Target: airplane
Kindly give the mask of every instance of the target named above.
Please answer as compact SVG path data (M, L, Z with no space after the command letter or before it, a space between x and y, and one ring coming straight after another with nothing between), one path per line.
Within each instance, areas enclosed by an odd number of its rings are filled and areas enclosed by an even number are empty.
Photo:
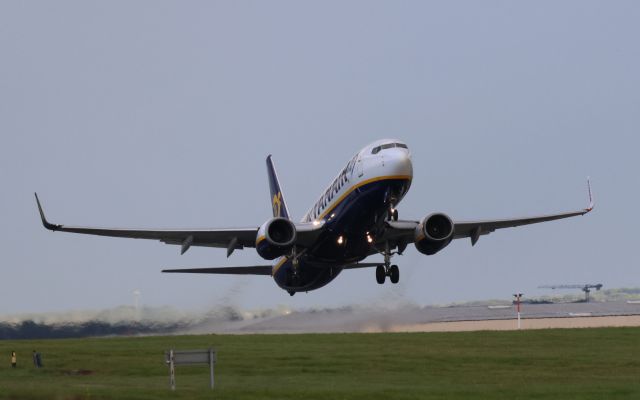
M255 248L259 256L266 260L276 260L274 264L245 266L177 269L164 269L165 273L233 274L271 276L277 285L292 296L297 292L307 292L321 288L336 278L343 270L368 267L374 267L377 284L384 284L387 276L393 284L399 282L399 267L390 261L393 255L402 255L410 243L422 254L432 255L442 250L454 239L469 238L473 247L482 236L501 229L584 215L592 211L594 206L589 178L587 182L589 199L588 208L570 212L511 219L458 221L441 212L434 212L419 220L400 220L397 207L409 190L413 179L413 170L410 151L404 142L394 139L382 139L369 144L352 157L299 222L292 221L278 178L271 154L266 159L272 209L272 217L258 227L222 229L170 230L150 230L95 228L52 224L46 218L36 192L35 197L43 225L47 230L116 237L159 240L164 243L181 246L181 255L194 245L226 249L228 258L236 249ZM383 256L383 262L364 262L365 258L378 254Z

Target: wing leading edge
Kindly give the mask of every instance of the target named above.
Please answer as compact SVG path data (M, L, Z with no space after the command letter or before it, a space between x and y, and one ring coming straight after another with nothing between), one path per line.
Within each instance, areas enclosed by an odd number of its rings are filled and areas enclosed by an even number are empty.
M223 229L179 230L163 230L119 229L90 227L70 226L50 223L46 218L37 194L35 194L36 200L43 225L47 230L114 237L158 240L167 244L182 245L182 253L186 252L191 246L201 246L227 248L228 256L236 249L241 249L245 247L254 247L258 228Z
M585 215L594 209L594 202L591 190L590 179L587 180L589 200L589 205L585 209L563 213L543 215L509 219L484 220L470 221L454 221L454 239L466 238L470 238L472 245L476 244L480 236L488 234L498 229L514 227ZM390 239L403 241L405 243L410 243L414 242L414 232L420 221L387 221L387 231L384 236L384 240Z

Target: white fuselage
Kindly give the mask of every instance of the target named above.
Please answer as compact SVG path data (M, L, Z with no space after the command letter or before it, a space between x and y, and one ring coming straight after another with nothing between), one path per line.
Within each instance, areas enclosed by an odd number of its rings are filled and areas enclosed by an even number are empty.
M330 220L332 216L330 212L345 196L364 184L377 180L392 177L400 177L407 178L411 181L413 174L410 152L404 143L398 140L390 139L384 139L372 143L358 152L325 190L316 202L302 218L302 222L311 222L325 219ZM405 147L394 147L382 148L394 144Z

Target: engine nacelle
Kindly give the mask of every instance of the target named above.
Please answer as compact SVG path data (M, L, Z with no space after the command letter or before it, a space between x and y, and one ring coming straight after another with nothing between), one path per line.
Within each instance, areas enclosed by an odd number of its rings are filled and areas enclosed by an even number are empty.
M276 217L264 223L258 231L256 242L256 250L261 257L268 260L272 260L287 253L291 249L295 242L296 236L296 229L294 224L289 220L284 218Z
M454 225L452 221L446 214L440 213L435 213L424 218L420 224L416 227L415 234L415 247L422 253L428 255L432 255L441 250L449 244L453 238L454 230Z

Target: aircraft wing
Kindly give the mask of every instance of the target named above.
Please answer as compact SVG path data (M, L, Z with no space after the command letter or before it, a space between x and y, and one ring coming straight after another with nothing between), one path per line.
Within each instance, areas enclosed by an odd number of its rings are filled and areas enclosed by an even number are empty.
M251 275L271 275L272 271L272 265L257 265L255 266L224 267L202 268L176 269L165 269L161 272L168 273L192 273L215 274Z
M384 265L384 262L366 262L368 263L362 262L357 262L359 263L354 263L345 265L344 264L343 269L352 269L361 268L376 267L380 265Z
M470 238L474 246L480 236L488 234L498 229L514 227L550 221L583 215L592 210L589 209L556 214L519 218L511 219L489 220L467 221L454 221L454 239L465 238Z
M42 222L45 228L52 231L56 231L114 237L157 240L167 244L181 245L181 254L185 253L191 246L200 246L226 248L228 257L234 250L246 247L254 248L259 227L243 228L216 229L176 230L162 230L122 229L72 226L50 223L46 218L37 194L35 195ZM307 224L296 224L298 238L296 244L303 247L314 240L321 231L322 225L314 226Z
M484 220L470 221L453 221L454 225L453 239L470 238L472 245L475 245L481 235L485 235L500 229L532 224L584 215L590 212L594 207L590 184L588 180L589 203L588 207L584 209L562 213L507 219ZM378 238L378 242L388 240L405 243L414 243L415 229L419 225L420 221L386 221L387 228L383 238Z

